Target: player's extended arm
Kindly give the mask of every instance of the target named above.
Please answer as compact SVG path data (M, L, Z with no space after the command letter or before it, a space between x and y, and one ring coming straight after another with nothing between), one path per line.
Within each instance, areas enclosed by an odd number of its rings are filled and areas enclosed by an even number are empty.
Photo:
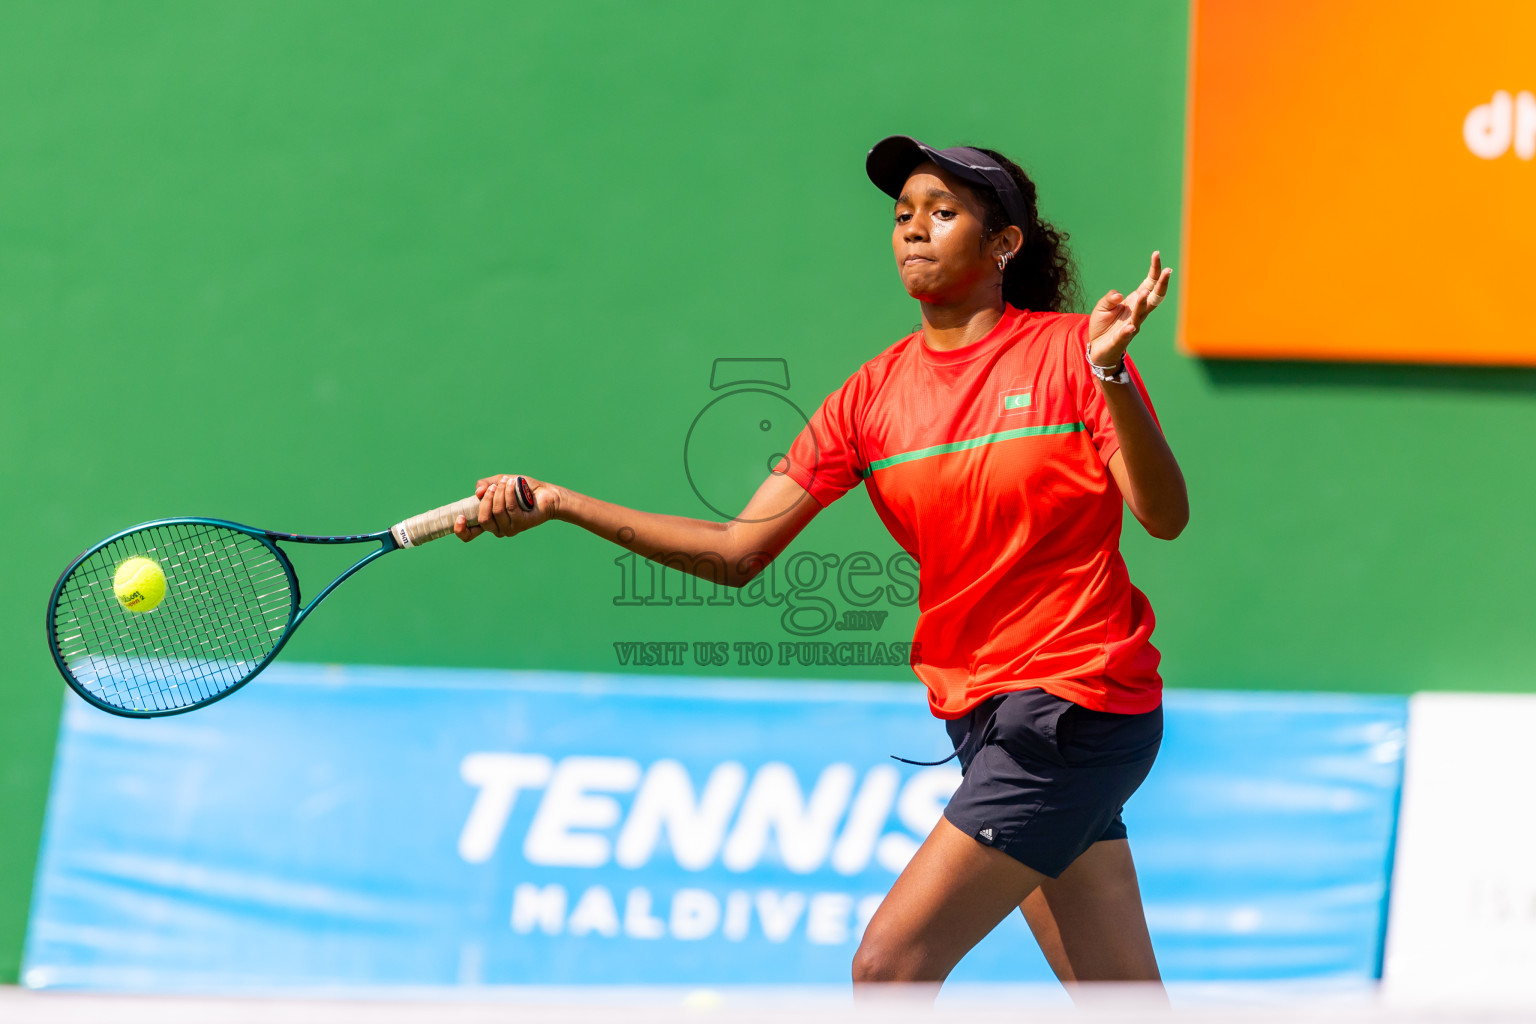
M1180 466L1136 386L1095 381L1103 394L1121 446L1107 465L1133 514L1152 536L1170 540L1181 534L1189 519L1187 488ZM1129 297L1111 290L1096 304L1089 321L1089 360L1106 368L1118 365L1144 318L1165 298L1172 269L1161 268L1160 253L1153 252L1148 276Z
M480 526L469 526L461 516L455 523L454 533L467 542L487 530L497 536L510 536L552 519L570 522L647 558L729 586L742 587L784 550L822 507L788 475L770 474L737 519L724 523L631 509L524 476L533 491L534 509L524 512L514 499L515 475L500 474L477 481L476 496L481 498Z

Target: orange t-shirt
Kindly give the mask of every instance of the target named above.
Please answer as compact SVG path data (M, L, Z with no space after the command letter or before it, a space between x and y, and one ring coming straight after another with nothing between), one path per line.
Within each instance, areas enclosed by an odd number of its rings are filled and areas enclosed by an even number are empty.
M914 332L865 364L822 404L779 467L825 507L863 480L881 521L920 567L919 615L913 669L928 687L933 714L951 720L998 693L1036 687L1091 709L1121 713L1149 712L1161 703L1160 654L1150 641L1155 619L1148 601L1131 583L1119 547L1123 498L1105 466L1119 446L1111 416L1086 363L1087 316L1021 311L1009 306L994 329L974 343L952 351L934 351ZM1147 395L1133 366L1134 385Z

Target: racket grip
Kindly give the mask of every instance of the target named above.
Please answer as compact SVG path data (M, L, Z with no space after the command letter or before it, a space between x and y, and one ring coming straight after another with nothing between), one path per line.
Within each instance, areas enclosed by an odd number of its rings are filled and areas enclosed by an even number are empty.
M392 527L391 532L398 545L403 548L414 547L452 534L456 517L463 515L469 525L477 525L481 500L472 496L409 518Z

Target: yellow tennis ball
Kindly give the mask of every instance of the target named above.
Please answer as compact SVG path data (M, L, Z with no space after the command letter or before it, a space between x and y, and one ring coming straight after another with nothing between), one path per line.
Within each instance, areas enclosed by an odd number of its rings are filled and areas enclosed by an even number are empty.
M139 613L151 611L160 604L166 594L166 578L160 565L155 560L145 557L132 557L121 563L117 569L114 578L114 592L121 605L129 611Z

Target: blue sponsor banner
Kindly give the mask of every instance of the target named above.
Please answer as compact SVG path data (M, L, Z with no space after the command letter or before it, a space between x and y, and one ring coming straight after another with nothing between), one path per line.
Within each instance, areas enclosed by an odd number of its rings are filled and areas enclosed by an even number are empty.
M156 990L353 985L841 983L861 929L960 779L957 768L898 765L889 753L930 761L949 752L916 684L765 683L561 674L276 665L237 696L192 714L153 721L114 718L68 698L23 970L26 984ZM1126 812L1154 941L1167 978L1179 980L1371 978L1378 958L1407 705L1401 698L1177 692L1167 697L1166 738L1158 766ZM1052 977L1019 915L1012 915L959 966L956 980L1030 982Z

